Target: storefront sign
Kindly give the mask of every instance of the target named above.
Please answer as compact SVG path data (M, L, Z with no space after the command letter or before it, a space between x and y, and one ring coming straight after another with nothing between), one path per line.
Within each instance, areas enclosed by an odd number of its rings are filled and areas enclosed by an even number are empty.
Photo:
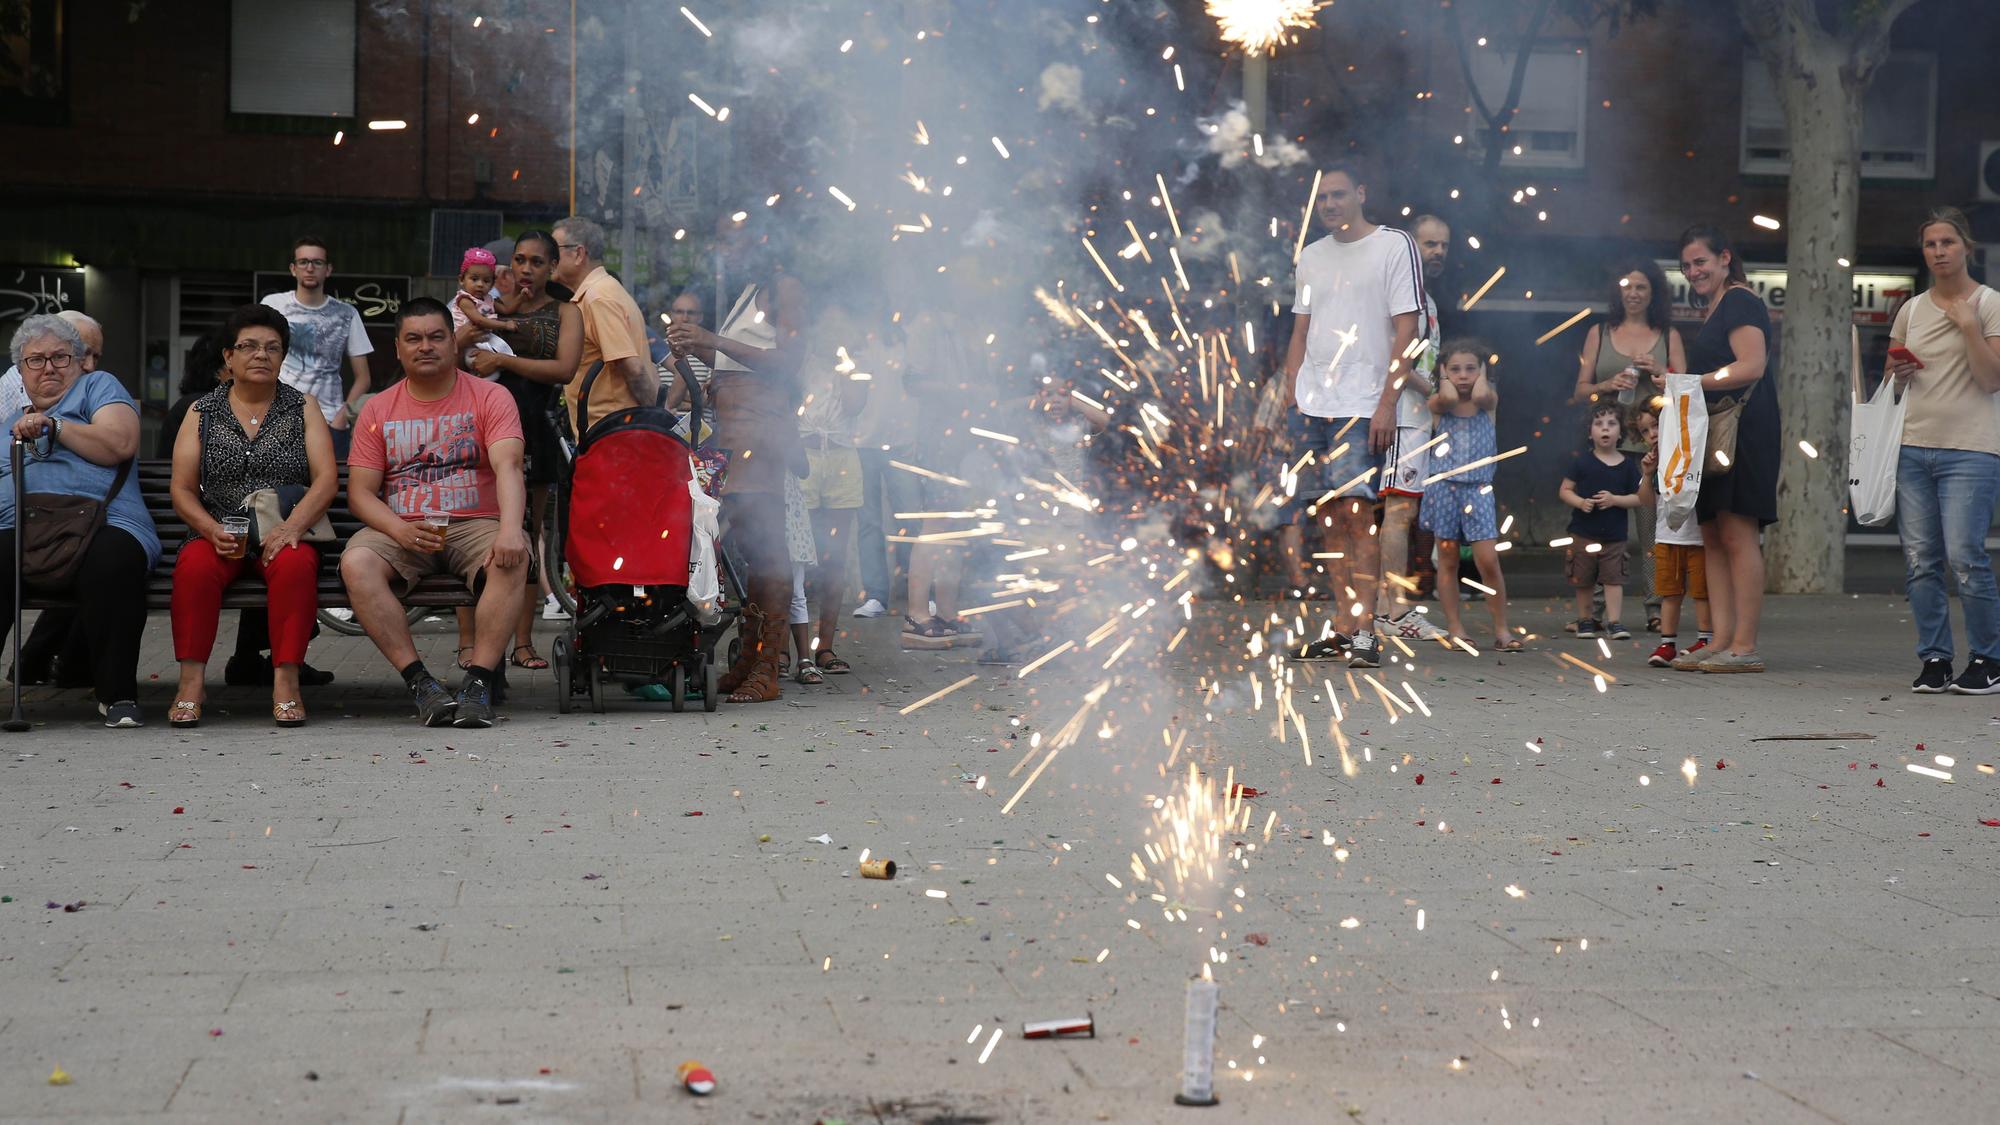
M410 277L394 275L352 275L335 273L327 282L329 295L357 307L365 325L372 327L391 327L403 303L410 299ZM253 288L258 301L270 294L294 289L297 282L287 273L259 271L253 277Z
M83 269L48 266L0 266L0 340L10 339L20 321L31 315L58 313L67 310L84 311L85 278Z
M1916 292L1916 270L1874 270L1853 272L1853 324L1864 326L1887 326L1899 304ZM1781 320L1786 305L1788 273L1782 266L1746 264L1746 281L1767 306L1773 320ZM1689 289L1676 261L1661 260L1657 263L1667 275L1675 320L1700 321L1704 313L1690 302Z

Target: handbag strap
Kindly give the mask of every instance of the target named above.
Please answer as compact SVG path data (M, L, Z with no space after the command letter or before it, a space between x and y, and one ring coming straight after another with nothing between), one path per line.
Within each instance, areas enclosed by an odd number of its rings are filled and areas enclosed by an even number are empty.
M113 500L122 489L129 476L132 466L137 461L135 457L121 463L114 477L113 481L102 502L107 512Z

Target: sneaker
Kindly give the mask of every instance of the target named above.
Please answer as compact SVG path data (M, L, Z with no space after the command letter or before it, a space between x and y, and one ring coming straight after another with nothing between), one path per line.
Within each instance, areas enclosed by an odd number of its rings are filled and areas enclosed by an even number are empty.
M1427 615L1412 607L1401 616L1393 620L1379 615L1374 620L1375 633L1379 635L1385 632L1392 632L1407 641L1426 641L1449 642L1449 634L1431 622Z
M998 666L1012 666L1025 663L1020 653L1014 650L1006 649L997 649L988 647L977 659L977 663L981 665Z
M1683 650L1671 660L1670 667L1677 671L1698 671L1702 662L1710 655L1710 642L1698 639L1693 645Z
M356 619L352 608L342 607L330 607L320 611L338 620L351 623Z
M1706 674L1758 673L1765 672L1765 664L1756 652L1740 654L1727 650L1718 650L1699 663L1699 670Z
M871 619L883 617L888 613L888 608L881 599L870 597L853 610L852 616L856 618Z
M108 728L137 728L144 725L140 709L136 702L131 700L121 700L108 705L100 703L97 708L104 717L104 726Z
M1628 629L1618 622L1611 622L1605 629L1605 633L1610 639L1619 640L1631 639L1632 635Z
M1671 667L1677 655L1677 646L1674 640L1665 640L1652 652L1648 659L1649 666L1664 668Z
M1350 644L1348 664L1352 668L1379 668L1380 641L1373 633L1362 632L1355 635Z
M1601 635L1600 623L1595 620L1587 618L1580 618L1567 630L1572 632L1580 639L1595 639Z
M491 727L495 717L492 699L492 689L485 680L468 676L464 681L454 701L455 711L452 721L454 727L462 729L481 729Z
M541 614L542 619L546 621L565 621L571 619L571 615L562 605L553 593L545 596Z
M1911 692L1921 694L1942 694L1952 687L1953 676L1951 662L1947 659L1928 659L1923 662L1919 675L1912 683ZM1969 665L1967 669L1968 674L1972 671L1974 665Z
M1964 672L1951 682L1950 691L1955 694L1980 695L2000 693L2000 664L1983 657L1974 657L1968 664Z
M1347 636L1336 632L1327 638L1303 644L1291 657L1303 661L1336 661L1346 659L1351 642Z
M450 726L457 703L452 694L433 677L427 676L410 688L421 725L428 727Z

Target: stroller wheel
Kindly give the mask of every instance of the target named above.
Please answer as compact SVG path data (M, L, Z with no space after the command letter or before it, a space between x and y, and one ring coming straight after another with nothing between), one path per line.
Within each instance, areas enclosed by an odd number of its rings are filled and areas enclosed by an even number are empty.
M670 685L672 712L679 713L685 710L686 699L686 673L684 665L676 664L672 671Z
M704 684L703 699L703 708L705 712L715 712L718 708L720 691L718 687L719 675L716 664L712 657L703 657L700 667Z
M568 715L573 707L573 686L574 660L567 636L559 636L553 643L551 651L551 663L555 671L557 683L557 701L559 713Z
M592 711L598 714L605 713L604 690L604 677L603 670L596 659L592 659L584 671L588 678L588 687Z

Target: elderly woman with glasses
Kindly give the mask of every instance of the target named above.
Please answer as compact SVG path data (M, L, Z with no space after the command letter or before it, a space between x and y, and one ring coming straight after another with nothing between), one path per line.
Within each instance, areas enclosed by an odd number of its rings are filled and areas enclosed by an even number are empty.
M74 572L62 587L36 591L72 597L79 602L78 623L89 643L92 684L107 727L122 728L143 725L136 697L136 666L145 617L146 578L160 555L160 542L142 498L135 467L140 427L136 405L117 378L102 370L85 371L86 345L74 326L56 315L27 317L11 339L11 359L22 376L28 399L27 408L9 411L0 421L25 448L24 491L71 496L107 503L105 521L91 537ZM0 641L14 622L15 480L0 489Z
M287 317L269 307L254 304L239 307L223 325L224 381L192 405L175 438L171 490L174 508L190 531L175 563L171 618L180 679L169 721L174 727L194 727L201 721L206 666L215 642L223 593L247 565L261 576L267 588L273 672L273 719L282 728L304 725L299 677L317 610L318 553L301 539L324 515L339 486L331 430L321 410L308 410L306 395L278 380L291 335ZM274 526L259 526L260 512L252 510L252 496L270 490L277 503L262 506L261 516L279 518ZM248 534L256 529L257 550L249 551Z

